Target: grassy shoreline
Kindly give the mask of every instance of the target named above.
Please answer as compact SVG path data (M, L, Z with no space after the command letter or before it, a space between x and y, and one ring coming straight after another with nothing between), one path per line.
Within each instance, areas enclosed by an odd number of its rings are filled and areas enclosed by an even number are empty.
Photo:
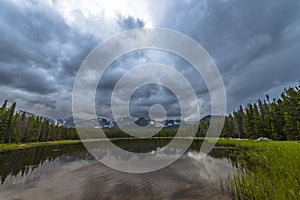
M98 139L76 140L60 140L56 141L38 142L34 142L15 144L17 143L5 144L0 144L0 150L14 150L33 147L38 146L59 145L78 144L79 144L83 142L91 142L107 140L108 139L104 138L102 139ZM241 140L236 139L216 138L212 138L196 137L193 139L197 140L207 140L211 142L217 142L219 145L232 146L248 148L253 148L257 147L262 146L269 143L270 142L262 142L264 141L259 142L254 140L249 139ZM299 142L295 141L273 141L272 144L294 143L298 143L300 146L300 140ZM119 140L138 139L146 139L144 138L110 138L110 140ZM157 139L161 138L166 139L174 138L172 137L152 137L152 139ZM188 139L192 139L191 137L176 137L179 138Z
M14 144L0 144L0 151L9 150L15 150L29 148L37 146L41 146L58 145L64 145L73 144L77 144L81 143L81 140L59 140L61 141L57 141L41 142L32 142L28 143Z
M230 192L233 199L279 199L283 200L288 199L300 199L300 143L296 141L283 141L259 142L252 140L233 140L219 139L218 143L221 144L245 148L248 150L239 153L239 168L241 169L238 174L229 176L226 186L226 190Z
M37 146L41 146L58 145L78 144L79 144L83 142L93 142L107 140L107 139L103 138L105 139L96 139L78 140L60 140L56 141L40 142L21 143L19 144L0 144L0 151L9 150L15 150L29 148ZM138 139L146 139L144 138L112 138L109 140L119 140ZM165 138L163 139L173 138L171 137L151 137L154 139ZM191 139L191 137L182 137L185 139ZM203 138L196 138L199 139L205 139ZM176 137L179 138L181 137Z

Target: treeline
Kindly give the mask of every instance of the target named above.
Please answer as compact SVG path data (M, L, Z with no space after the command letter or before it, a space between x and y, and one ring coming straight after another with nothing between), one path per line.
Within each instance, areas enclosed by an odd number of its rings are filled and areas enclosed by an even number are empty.
M255 139L261 137L266 137L275 140L300 140L300 86L295 86L297 87L287 89L282 93L280 98L270 101L268 94L265 100L260 100L256 103L250 104L244 109L241 105L238 110L234 111L225 118L225 124L222 132L221 137L246 138ZM204 136L208 127L208 123L201 122L199 126L198 135Z
M237 110L225 117L225 122L221 137L244 138L255 139L261 137L266 137L275 140L300 140L300 86L295 86L297 87L287 89L282 93L280 99L274 99L270 101L268 94L265 100L258 100L258 103L249 104L244 109L241 105L238 110ZM80 139L75 128L69 128L52 124L46 119L40 116L28 116L24 113L15 112L16 104L15 102L8 108L6 100L0 109L0 143L15 143L38 142L51 141L69 139ZM130 137L118 129L112 130L109 129L104 131L109 138L125 137ZM199 124L197 136L200 137L204 137L209 126L209 122L202 122ZM176 130L170 129L164 129L155 137L172 137L176 134ZM95 130L86 129L87 135L93 134Z
M72 139L79 139L77 134L76 129L59 126L49 123L49 121L45 119L40 116L26 116L25 113L18 113L20 112L15 113L16 103L14 103L9 107L7 107L7 102L6 100L2 106L1 105L0 112L0 143L4 144L5 143L15 143L36 142L53 141L57 140Z

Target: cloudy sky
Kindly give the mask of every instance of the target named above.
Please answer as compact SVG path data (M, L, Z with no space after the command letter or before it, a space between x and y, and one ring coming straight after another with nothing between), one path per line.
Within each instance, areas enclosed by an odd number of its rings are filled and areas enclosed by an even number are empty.
M217 1L213 0L201 1L197 0L175 1L131 1L68 0L62 1L51 0L39 1L0 1L0 104L6 99L17 102L18 109L26 110L33 113L54 118L66 118L72 114L72 93L75 76L82 62L89 52L100 43L110 37L123 31L138 28L144 28L159 27L173 29L189 36L198 42L204 47L216 64L223 78L227 95L227 110L231 111L237 107L264 97L267 93L272 97L278 97L284 87L295 86L300 79L300 41L300 1L292 0L268 0L264 1L254 0L223 0ZM206 87L200 76L196 75L187 62L177 56L157 50L140 50L122 56L112 63L98 88L96 97L98 114L110 117L110 96L113 88L118 79L134 66L149 63L160 63L172 66L188 79L195 90L204 113L208 113L209 107L209 95ZM138 88L132 97L131 110L135 116L142 115L149 106L158 103L163 105L171 117L177 116L178 104L174 95L168 89L158 85L152 84Z

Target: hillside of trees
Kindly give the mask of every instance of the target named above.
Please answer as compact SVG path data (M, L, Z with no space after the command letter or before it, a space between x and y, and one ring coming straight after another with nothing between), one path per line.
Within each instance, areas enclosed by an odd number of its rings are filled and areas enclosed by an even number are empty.
M274 99L270 101L268 94L265 100L258 100L258 103L249 104L244 109L241 105L238 110L234 111L225 118L225 124L222 132L221 137L244 138L256 139L260 137L266 137L275 140L300 140L300 85L295 87L286 89L281 95L279 99ZM201 122L199 126L198 136L204 136L208 127L209 123Z
M221 137L234 138L246 138L255 139L261 137L266 137L275 140L300 140L300 86L296 86L285 90L278 99L274 99L270 101L268 94L265 100L258 100L258 103L248 104L244 109L241 105L238 110L237 110L225 117L225 124L222 132ZM79 139L77 132L75 128L69 128L52 124L46 119L40 116L27 116L23 113L15 112L16 104L15 102L8 108L6 100L0 109L0 144L9 143L15 143L38 142L72 139ZM197 136L201 137L205 136L210 122L204 121L199 124ZM162 130L159 136L174 136L177 130ZM106 130L108 136L114 137L122 135L119 130Z
M17 143L36 142L51 141L69 139L79 139L75 128L68 128L51 124L45 119L40 116L26 116L25 113L21 113L15 112L16 104L17 103L13 103L10 107L7 108L7 102L6 100L0 109L0 143L4 144L5 143Z

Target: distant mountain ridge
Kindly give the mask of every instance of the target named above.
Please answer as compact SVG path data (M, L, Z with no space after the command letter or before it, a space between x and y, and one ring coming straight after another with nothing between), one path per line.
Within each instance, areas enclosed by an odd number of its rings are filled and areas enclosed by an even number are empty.
M144 127L148 126L149 127L172 128L177 128L181 125L182 126L186 126L202 122L210 122L211 118L214 117L219 117L221 116L217 116L207 115L199 120L198 122L186 122L182 120L176 119L168 119L161 121L159 121L148 118L141 117L137 119L134 119L129 117L125 117L117 120L117 121L99 117L96 121L95 119L81 121L77 119L78 123L77 126L82 127L106 128L119 128L118 124L123 127L129 128L133 125L135 124L139 126ZM75 127L75 123L73 117L68 117L70 118L64 119L56 120L56 124L61 126L70 127Z
M189 124L183 121L175 119L167 119L163 121L158 121L147 118L142 117L135 120L135 119L128 117L121 118L117 120L117 121L99 117L96 121L95 119L80 121L82 120L76 120L77 124L77 126L82 127L106 128L119 128L118 125L122 127L130 128L136 125L143 127L147 127L174 128L181 126L179 125L185 126L189 125ZM73 117L70 117L64 120L56 120L56 124L62 126L71 127L75 127L75 123Z
M137 119L134 119L130 117L124 117L117 120L118 121L108 119L106 118L100 117L96 119L84 120L76 120L77 124L78 127L82 127L105 128L119 128L118 124L122 127L124 127L129 128L134 126L132 125L137 125L142 127L146 127L167 128L177 128L181 125L182 126L187 126L193 124L195 124L201 122L209 122L212 116L210 115L204 117L198 122L188 122L190 123L177 119L168 119L161 121L154 120L149 118L141 117ZM51 123L56 125L61 126L72 128L76 127L75 126L75 122L74 118L71 116L65 119L53 119L46 117L42 117L47 120ZM34 114L23 110L18 110L17 112L21 113L25 113L26 116L38 116Z

